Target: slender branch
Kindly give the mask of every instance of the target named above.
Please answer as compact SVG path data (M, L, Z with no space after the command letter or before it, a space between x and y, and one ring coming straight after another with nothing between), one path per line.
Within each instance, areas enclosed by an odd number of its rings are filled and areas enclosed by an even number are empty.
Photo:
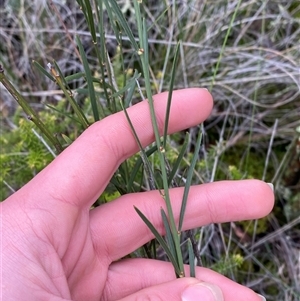
M32 121L41 131L45 136L49 139L56 149L57 152L59 153L63 151L63 148L58 139L51 133L40 119L37 113L32 109L28 103L24 98L16 89L13 85L7 78L4 73L4 70L1 64L0 66L0 81L8 91L18 103L20 105L27 116L28 120Z

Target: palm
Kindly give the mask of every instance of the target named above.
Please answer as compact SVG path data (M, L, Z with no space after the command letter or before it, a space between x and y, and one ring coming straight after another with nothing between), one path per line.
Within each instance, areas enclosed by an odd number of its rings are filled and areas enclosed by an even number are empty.
M106 281L108 269L110 262L107 260L103 260L104 257L100 247L96 246L89 222L89 213L86 209L84 212L81 211L72 222L61 226L61 228L57 228L57 233L60 233L60 229L69 227L70 231L65 237L53 236L53 238L57 241L52 244L55 245L60 246L61 254L56 260L56 265L62 268L66 281L62 282L66 286L63 290L69 290L73 300L100 300ZM63 250L62 246L62 240L66 242ZM102 236L100 232L98 236Z

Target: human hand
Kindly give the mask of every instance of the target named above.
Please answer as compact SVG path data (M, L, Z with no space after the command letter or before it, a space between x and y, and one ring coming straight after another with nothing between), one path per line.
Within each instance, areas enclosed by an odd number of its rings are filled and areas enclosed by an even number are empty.
M153 191L124 195L116 200L91 210L91 206L103 191L121 162L139 151L123 111L94 124L31 181L1 204L2 220L2 292L4 300L49 300L53 301L72 300L170 300L261 301L260 297L250 290L208 269L199 267L196 270L196 278L175 279L174 270L170 263L146 259L120 259L152 239L153 235L134 210L134 206L138 207L151 221L162 235L164 231L159 208L165 208L164 202L157 191ZM260 218L270 212L274 199L272 191L266 183L256 180L244 180L242 181L223 181L191 187L185 217L183 229L188 229L214 223ZM212 107L212 99L208 91L200 88L174 91L169 124L170 133L191 127L200 123L209 115ZM148 106L148 102L141 102L127 110L143 146L150 144L154 139ZM162 133L167 96L167 92L155 96L155 106L159 127ZM177 188L170 191L175 218L178 220L183 189Z

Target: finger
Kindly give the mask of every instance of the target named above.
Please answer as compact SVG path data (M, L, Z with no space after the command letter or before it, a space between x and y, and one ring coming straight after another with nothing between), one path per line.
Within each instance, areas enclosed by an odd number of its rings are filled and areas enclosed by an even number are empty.
M99 249L101 254L104 252L114 261L132 252L155 237L134 210L134 205L151 221L160 234L164 235L164 229L160 212L160 208L166 209L164 201L157 190L149 192L132 194L125 195L114 201L99 207L90 212L91 228L95 246ZM194 228L212 223L219 223L238 220L256 219L264 216L270 212L273 206L274 200L274 194L268 185L264 182L257 180L243 180L241 181L224 181L192 186L190 190L183 226L183 230ZM170 196L175 219L178 224L183 190L182 188L170 189ZM102 217L105 216L105 221Z
M138 147L126 118L124 112L119 112L104 119L92 125L70 146L61 154L31 182L29 186L25 187L29 194L33 187L34 193L30 199L39 199L42 195L44 199L47 194L68 202L72 202L76 205L82 205L89 206L97 199L108 183L112 175L122 161L129 157L138 151ZM209 114L212 108L212 98L208 91L204 89L186 89L173 92L168 132L171 133L194 126L202 122ZM128 109L128 113L132 123L143 146L147 145L154 141L154 137L149 109L149 105L147 101L143 101ZM162 132L165 117L168 93L162 93L154 97L155 110L160 132Z
M183 278L168 282L163 284L159 284L155 286L144 289L118 300L121 301L145 300L178 301L194 301L198 300L205 301L224 301L221 290L217 287L215 285L204 283L199 282L195 279L191 278Z
M126 259L112 264L109 269L106 285L104 289L104 300L117 300L143 290L146 292L152 291L154 287L160 287L166 295L172 292L168 289L175 291L176 287L179 289L175 292L174 299L166 297L166 300L179 300L180 294L186 286L191 284L191 278L186 278L187 283L175 283L174 280L175 276L173 267L170 263L147 259ZM237 300L252 301L261 301L257 294L250 289L234 282L226 277L206 268L196 267L196 278L201 282L214 284L220 288L223 294L225 301ZM189 267L185 265L185 270L187 277L189 274ZM116 287L122 287L122 290L112 289ZM206 300L199 297L198 300ZM195 278L193 283L197 283Z

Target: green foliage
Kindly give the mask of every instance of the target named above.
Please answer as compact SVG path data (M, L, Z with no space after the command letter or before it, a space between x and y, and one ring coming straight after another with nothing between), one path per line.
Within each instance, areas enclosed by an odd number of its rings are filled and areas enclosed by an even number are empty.
M33 124L26 120L20 118L17 124L17 128L10 132L2 134L0 138L1 150L1 167L0 188L1 200L5 199L11 192L4 183L6 183L15 190L19 189L23 185L27 182L50 162L52 161L53 157L42 143L33 132Z
M98 201L101 204L107 203L112 201L116 199L120 196L120 193L117 191L112 191L112 192L107 189L106 189L104 193L102 193Z
M46 139L33 123L25 118L20 109L17 109L12 119L16 126L11 132L2 132L0 138L0 157L1 161L0 188L0 195L2 200L9 196L13 191L17 190L31 179L54 159L54 150L52 150L53 145ZM63 100L50 108L46 108L38 114L53 135L60 137L64 134L70 141L74 141L83 130L74 119L66 117L66 102ZM89 106L86 102L83 107L89 112ZM61 137L61 140L66 148L67 144Z
M212 269L224 275L225 275L229 276L230 274L235 272L239 270L242 266L244 262L244 257L240 254L236 253L238 254L231 254L227 257L224 257L220 258L218 262L211 266Z
M249 236L250 237L264 233L267 231L269 224L268 218L261 218L255 222L251 221L245 221L237 222L238 226L239 224Z

